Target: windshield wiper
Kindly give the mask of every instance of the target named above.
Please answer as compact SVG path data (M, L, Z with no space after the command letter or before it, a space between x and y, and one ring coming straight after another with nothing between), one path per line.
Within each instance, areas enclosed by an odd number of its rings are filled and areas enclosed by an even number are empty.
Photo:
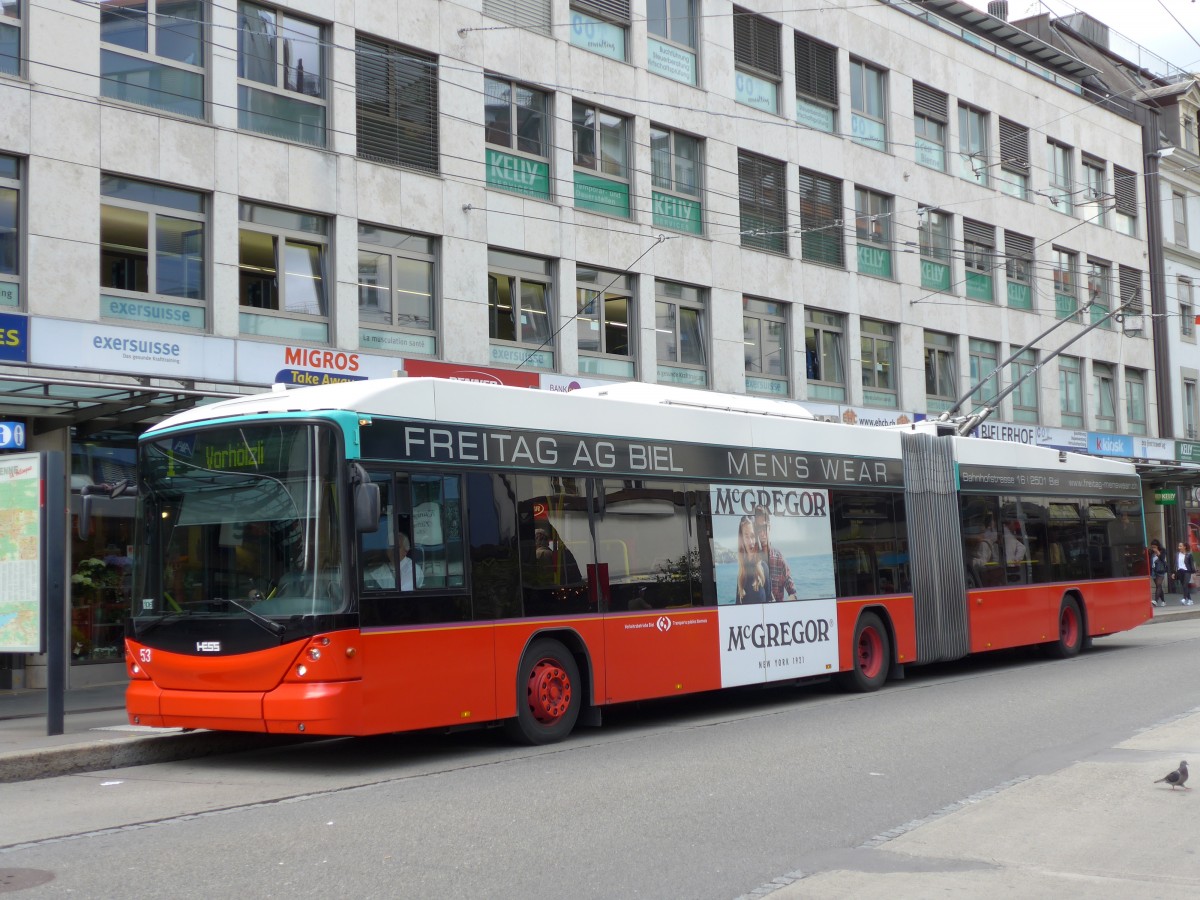
M135 638L139 638L152 631L167 622L173 622L183 618L192 616L192 612L189 610L159 616L143 624L139 624L144 617L134 617Z
M250 620L275 636L282 636L286 630L285 626L279 623L273 621L257 613L247 606L236 600L231 598L214 598L219 602L224 602L232 605L246 613Z

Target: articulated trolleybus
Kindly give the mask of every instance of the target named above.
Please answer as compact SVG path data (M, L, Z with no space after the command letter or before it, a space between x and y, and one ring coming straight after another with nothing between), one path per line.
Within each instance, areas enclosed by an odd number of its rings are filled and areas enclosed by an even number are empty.
M129 720L143 725L348 736L501 722L516 739L538 744L563 739L578 722L596 724L605 705L745 685L834 677L849 689L874 690L908 666L1013 646L1043 644L1059 656L1074 656L1095 637L1132 628L1149 617L1140 482L1128 464L974 439L816 422L793 405L634 384L562 394L440 380L398 378L307 388L234 399L184 412L147 431L140 444L133 610L127 622Z

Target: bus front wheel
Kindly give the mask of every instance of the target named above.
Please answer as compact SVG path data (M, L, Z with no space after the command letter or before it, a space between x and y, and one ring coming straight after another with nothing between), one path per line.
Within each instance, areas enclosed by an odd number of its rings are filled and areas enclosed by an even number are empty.
M1078 655L1083 647L1085 639L1083 618L1077 600L1070 595L1063 597L1058 618L1058 640L1049 644L1051 655L1057 658L1066 659Z
M516 718L505 721L505 728L510 738L521 743L537 745L560 741L569 735L577 721L583 700L581 695L582 685L575 659L563 644L553 639L543 638L533 641L523 655L518 673Z
M860 616L856 625L852 649L852 668L838 676L838 683L845 690L857 692L868 692L878 690L886 681L890 667L891 653L889 635L880 618L875 613L865 612Z

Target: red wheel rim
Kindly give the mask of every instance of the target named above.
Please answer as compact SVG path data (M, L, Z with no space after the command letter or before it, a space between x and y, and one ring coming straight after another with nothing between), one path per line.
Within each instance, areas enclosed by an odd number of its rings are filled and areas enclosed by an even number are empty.
M1060 640L1063 645L1069 647L1074 647L1078 641L1080 628L1079 618L1074 608L1068 606L1063 609L1060 620Z
M879 674L883 665L883 646L882 637L876 629L869 627L863 629L859 635L857 647L857 661L860 672L868 679L875 679Z
M551 724L559 720L569 710L573 689L569 676L555 659L542 659L535 664L529 678L527 689L529 707L535 719L544 724Z

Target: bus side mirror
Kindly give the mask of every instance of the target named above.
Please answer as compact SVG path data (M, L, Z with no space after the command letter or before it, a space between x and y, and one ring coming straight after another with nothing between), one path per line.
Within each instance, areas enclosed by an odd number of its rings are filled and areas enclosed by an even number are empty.
M381 504L380 486L373 482L361 464L352 461L349 468L349 481L353 488L354 521L356 533L372 532L378 529Z
M114 498L121 496L130 484L126 479L114 484L106 483L87 485L81 489L81 500L77 526L77 532L80 539L85 541L90 535L90 524L93 495L99 495Z
M356 484L354 488L354 508L355 528L357 533L374 532L379 526L380 508L381 504L379 484L371 482Z

